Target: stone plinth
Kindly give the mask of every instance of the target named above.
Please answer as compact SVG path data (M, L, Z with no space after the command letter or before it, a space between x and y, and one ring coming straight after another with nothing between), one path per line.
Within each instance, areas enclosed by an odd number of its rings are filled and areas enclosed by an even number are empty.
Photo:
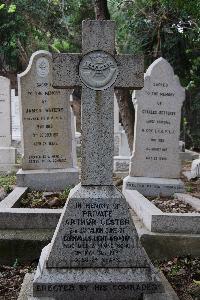
M134 177L128 176L124 178L123 185L123 189L132 190L136 190L145 196L156 196L160 195L165 196L170 196L174 194L175 193L180 193L185 192L185 190L184 183L179 179L158 178L140 177Z
M126 200L123 196L114 186L92 187L86 187L78 185L71 191L67 202L51 243L43 250L33 284L33 297L43 297L43 296L62 299L74 299L78 300L85 299L132 299L146 293L162 292L162 284L139 241L136 230L131 218Z
M68 186L74 186L74 184L79 182L79 178L78 169L76 168L67 168L65 169L56 169L28 170L24 170L20 169L16 174L17 178L17 186L22 187L28 187L32 190L45 191L58 191L63 190Z

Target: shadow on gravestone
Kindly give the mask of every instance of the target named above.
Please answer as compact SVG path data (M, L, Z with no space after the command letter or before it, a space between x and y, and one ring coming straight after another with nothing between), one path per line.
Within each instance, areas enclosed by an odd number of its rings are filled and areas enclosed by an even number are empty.
M79 300L84 299L111 300L140 299L144 294L162 292L163 288L157 272L153 267L139 241L137 233L129 212L128 205L124 197L112 183L113 155L114 142L113 135L113 105L114 87L128 87L141 88L143 84L142 58L129 55L114 55L115 25L113 21L84 21L82 26L83 46L83 54L55 54L53 66L54 74L53 85L59 88L70 88L78 85L82 86L82 176L81 183L71 191L51 243L43 249L33 283L33 296L38 298L47 297L52 299Z
M32 55L27 69L22 73L18 75L18 87L21 113L22 142L23 154L22 169L17 172L17 186L27 186L33 190L53 191L58 190L63 190L68 186L73 186L79 182L79 177L76 159L74 126L72 126L72 111L70 105L70 96L72 89L63 90L59 89L54 89L52 85L52 55L46 51L37 51Z
M130 165L129 176L124 179L123 190L137 190L146 196L154 196L163 195L165 196L172 195L176 192L184 192L184 184L180 179L181 163L179 153L179 140L180 132L181 110L182 105L185 98L185 90L180 84L178 77L174 73L173 69L167 61L163 58L159 58L150 65L144 77L144 86L140 91L136 91L133 95L133 100L135 107L136 118L133 151Z

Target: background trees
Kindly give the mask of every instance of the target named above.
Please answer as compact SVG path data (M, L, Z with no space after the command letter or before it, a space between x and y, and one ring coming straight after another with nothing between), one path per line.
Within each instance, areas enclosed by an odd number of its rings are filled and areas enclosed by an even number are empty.
M182 135L188 146L200 147L200 32L200 0L117 0L14 0L0 1L0 73L7 76L20 72L26 68L29 58L34 51L41 49L52 51L71 52L77 52L81 50L81 20L88 18L94 18L98 13L98 5L103 5L108 16L117 22L117 51L124 53L144 53L146 69L156 58L162 56L168 60L174 68L175 72L180 78L182 85L186 87L187 95L183 111ZM131 146L133 137L134 111L129 91L118 91L118 100L123 123ZM110 11L106 11L107 4Z

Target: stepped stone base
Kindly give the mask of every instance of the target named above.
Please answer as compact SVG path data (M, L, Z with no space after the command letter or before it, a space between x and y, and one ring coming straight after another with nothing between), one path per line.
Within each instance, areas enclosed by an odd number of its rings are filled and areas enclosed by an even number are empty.
M50 299L69 300L89 300L93 299L98 300L114 300L118 299L123 300L142 299L144 294L163 292L163 285L140 242L128 208L128 205L123 195L113 186L82 186L79 184L71 191L53 237L51 243L43 249L33 283L33 297L43 300L42 296Z
M30 170L24 170L20 169L16 174L17 178L17 186L24 187L28 187L32 190L43 191L58 191L63 190L67 187L76 185L79 181L79 176L78 169L76 168L70 168L66 169L52 169Z
M136 190L145 196L156 196L160 195L165 196L170 196L174 194L175 193L181 193L185 192L184 183L179 179L156 178L144 177L134 177L128 176L124 178L123 185L123 191L126 190Z

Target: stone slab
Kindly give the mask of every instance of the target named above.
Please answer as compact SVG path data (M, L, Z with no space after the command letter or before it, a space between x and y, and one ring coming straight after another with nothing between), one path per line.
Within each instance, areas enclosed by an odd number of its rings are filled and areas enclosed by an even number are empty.
M123 190L124 195L131 208L135 211L138 216L149 230L153 232L168 233L185 233L196 234L200 233L200 213L164 213L154 205L146 198L137 191L135 190Z
M169 196L174 195L172 194L181 192L179 193L185 192L185 190L184 183L179 179L158 178L142 177L134 177L128 176L124 178L123 185L123 190L135 190L139 191L142 195L147 196L159 196L157 195Z
M53 169L31 170L24 170L20 169L16 174L17 178L17 186L24 187L28 187L32 190L45 191L59 191L63 190L67 187L69 186L73 186L79 182L79 176L78 169L76 168L69 168L67 169Z
M45 229L37 229L33 230L24 228L20 230L15 229L13 230L0 230L0 264L5 264L12 265L17 258L20 263L25 263L30 262L37 261L40 256L42 248L46 246L51 240L53 234L53 230Z
M106 299L131 299L135 296L145 293L157 292L162 292L163 290L162 284L155 270L151 264L151 268L94 268L73 268L69 269L67 268L63 269L55 268L46 268L46 262L49 250L48 246L43 249L33 283L33 296L40 297L47 296L62 299L79 300L83 299L88 300L93 298L101 300Z
M28 192L28 188L26 187L15 187L15 189L4 199L0 202L0 209L3 208L8 208L17 207L18 205L19 200Z
M62 209L46 209L34 208L36 209L30 208L2 208L1 206L0 211L0 229L51 229L55 229L56 226L59 220L60 215L62 211Z
M197 258L200 254L200 234L196 234L174 233L162 233L152 232L149 230L147 228L134 211L135 210L131 210L131 214L139 236L141 242L143 246L152 260L159 260L170 259L176 256L183 256L190 255Z
M143 300L177 300L179 299L171 286L164 275L160 272L159 274L161 279L164 286L165 293L161 293L155 294L157 293L151 294L147 294L143 296ZM18 299L19 300L40 300L38 299L44 300L48 300L52 299L55 300L52 298L48 298L48 299L44 297L45 298L32 297L32 284L34 276L34 273L30 273L26 274L23 281ZM139 298L131 298L131 300L135 300Z
M174 196L178 198L180 200L184 201L184 202L189 204L199 212L200 212L200 199L187 194L180 193L176 193Z

